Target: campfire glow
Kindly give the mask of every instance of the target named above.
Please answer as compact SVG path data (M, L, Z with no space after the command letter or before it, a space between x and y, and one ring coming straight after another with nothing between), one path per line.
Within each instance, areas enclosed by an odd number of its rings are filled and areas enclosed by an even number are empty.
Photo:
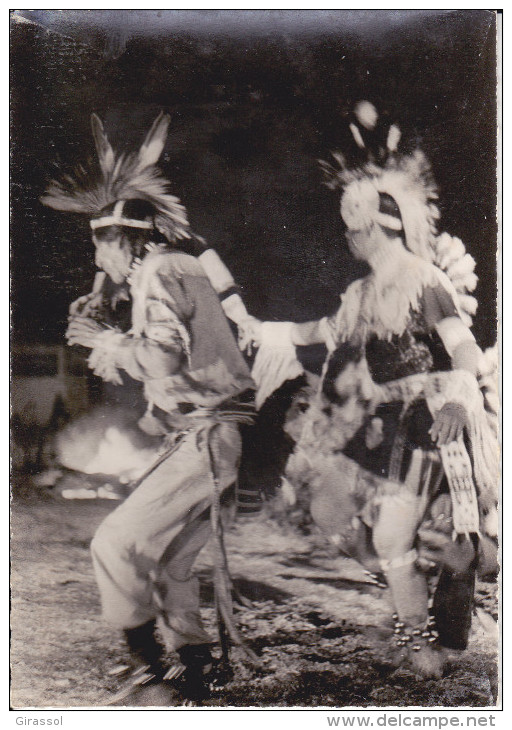
M89 462L83 467L82 471L87 474L95 474L100 473L118 476L121 481L128 481L139 477L151 464L156 458L157 450L150 448L137 448L128 434L123 432L117 426L111 426L106 429L104 437L100 443L97 452Z
M100 409L72 423L62 431L57 440L57 451L60 464L67 469L90 475L98 474L114 476L122 483L126 483L139 477L156 460L160 447L160 440L147 436L138 429L133 414L123 410L115 410Z

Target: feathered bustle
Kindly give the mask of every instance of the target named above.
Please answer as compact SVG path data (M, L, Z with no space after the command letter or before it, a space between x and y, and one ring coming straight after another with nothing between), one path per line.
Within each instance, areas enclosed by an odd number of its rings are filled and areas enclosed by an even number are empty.
M457 293L463 321L470 327L472 323L472 318L476 313L478 305L476 298L469 293L475 290L479 279L474 272L476 263L473 257L467 253L463 242L457 237L453 237L444 231L436 240L434 264L444 271L451 281Z
M482 353L479 364L479 375L478 380L479 386L484 398L484 405L488 422L496 436L498 435L500 406L498 371L499 365L499 354L497 345L487 349Z
M473 316L475 315L478 307L478 303L475 297L465 294L459 294L458 296L460 304L462 308L468 315Z
M463 243L460 239L444 232L438 237L436 244L436 263L441 269L445 270L454 262L462 258L465 254L465 247Z
M471 255L466 253L466 254L446 267L446 270L453 282L456 279L463 279L469 275L474 275L475 261ZM470 277L466 286L467 289L471 291L469 282L473 280Z

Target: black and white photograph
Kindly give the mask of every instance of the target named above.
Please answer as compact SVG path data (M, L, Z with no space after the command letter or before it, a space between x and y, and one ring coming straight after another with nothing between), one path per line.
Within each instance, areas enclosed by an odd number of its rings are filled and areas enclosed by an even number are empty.
M501 13L493 10L38 10L9 11L10 87L10 706L12 710L137 709L180 711L218 709L501 709L500 445Z

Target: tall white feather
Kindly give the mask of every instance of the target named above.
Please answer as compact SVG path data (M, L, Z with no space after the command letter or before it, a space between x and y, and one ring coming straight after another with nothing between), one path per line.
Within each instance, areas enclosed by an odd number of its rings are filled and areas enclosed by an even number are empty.
M105 133L103 125L101 121L97 115L93 113L91 116L91 126L99 161L100 166L104 176L107 177L113 170L115 162L115 154Z
M138 152L138 169L139 171L156 164L162 152L166 142L170 120L170 116L161 111L152 126Z

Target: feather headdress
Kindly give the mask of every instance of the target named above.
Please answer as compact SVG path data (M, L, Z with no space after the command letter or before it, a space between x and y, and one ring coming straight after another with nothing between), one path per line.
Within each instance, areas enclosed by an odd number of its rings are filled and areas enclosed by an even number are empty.
M161 112L155 120L138 152L127 154L116 154L106 136L102 122L95 113L91 118L92 130L99 162L99 169L86 169L83 165L77 168L74 175L66 175L59 181L53 180L40 200L43 204L57 210L95 215L118 201L143 200L151 204L155 210L154 222L156 227L170 240L190 237L186 210L177 197L171 194L169 181L156 166L166 141L170 117Z
M369 228L376 223L403 236L406 247L424 260L433 263L447 274L457 292L462 319L470 326L477 307L477 300L469 294L476 288L475 260L468 254L462 241L446 233L438 234L437 223L440 216L436 203L438 196L430 165L422 151L416 149L411 155L401 155L397 151L401 131L394 125L390 128L387 138L387 147L382 156L381 165L372 160L354 168L349 168L343 154L339 152L332 153L336 166L320 160L328 188L342 190L340 209L341 215L349 230L357 231ZM351 130L358 147L365 143Z
M434 261L437 235L436 224L439 217L439 212L435 202L437 198L437 192L428 161L420 150L416 150L412 155L406 156L394 154L381 166L371 162L354 169L347 168L344 157L340 152L332 153L337 167L321 160L320 164L326 176L326 183L329 188L343 190L341 201L341 215L349 230L360 230L368 227L374 222L396 231L403 231L406 245L412 252L430 262ZM389 211L385 199L385 195L396 203L396 212Z

